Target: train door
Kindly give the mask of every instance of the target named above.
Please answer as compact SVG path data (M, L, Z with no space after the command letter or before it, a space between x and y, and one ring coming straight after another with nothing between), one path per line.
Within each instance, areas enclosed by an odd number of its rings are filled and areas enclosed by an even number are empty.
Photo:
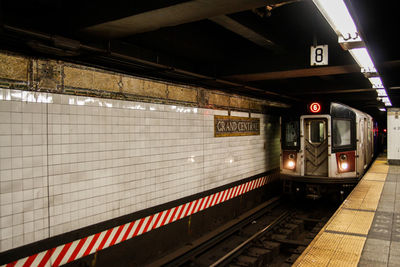
M305 175L312 176L321 176L328 177L328 122L326 118L304 118L304 163L305 161L304 171Z

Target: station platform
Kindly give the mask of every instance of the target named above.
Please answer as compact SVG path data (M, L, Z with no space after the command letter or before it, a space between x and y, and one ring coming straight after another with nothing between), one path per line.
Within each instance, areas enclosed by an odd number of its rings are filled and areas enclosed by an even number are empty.
M386 155L377 158L369 170L310 244L292 266L400 266L400 166L388 165Z

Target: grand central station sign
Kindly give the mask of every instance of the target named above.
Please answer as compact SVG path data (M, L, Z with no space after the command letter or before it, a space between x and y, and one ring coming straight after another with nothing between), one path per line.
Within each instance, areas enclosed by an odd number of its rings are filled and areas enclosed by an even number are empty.
M214 115L214 136L216 137L239 136L260 135L260 118L233 117L235 116L222 116Z

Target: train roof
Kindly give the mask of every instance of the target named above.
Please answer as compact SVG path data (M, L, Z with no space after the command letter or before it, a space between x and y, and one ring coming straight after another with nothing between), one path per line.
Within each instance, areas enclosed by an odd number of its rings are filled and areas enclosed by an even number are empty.
M300 105L293 106L290 111L280 115L285 118L297 118L303 115L307 115L328 114L334 117L343 118L347 118L357 116L363 116L367 117L372 118L370 115L359 110L344 104L337 102L313 102L309 103L304 103Z

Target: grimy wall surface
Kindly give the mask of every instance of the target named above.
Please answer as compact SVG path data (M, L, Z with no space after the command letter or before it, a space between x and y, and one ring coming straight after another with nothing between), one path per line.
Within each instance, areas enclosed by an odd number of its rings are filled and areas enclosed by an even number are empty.
M186 87L138 78L62 62L28 58L4 53L0 54L0 252L138 211L246 178L279 167L279 120L275 117L260 113L266 102L216 92L199 88ZM234 116L260 118L260 135L227 137L214 137L214 115L229 115Z

